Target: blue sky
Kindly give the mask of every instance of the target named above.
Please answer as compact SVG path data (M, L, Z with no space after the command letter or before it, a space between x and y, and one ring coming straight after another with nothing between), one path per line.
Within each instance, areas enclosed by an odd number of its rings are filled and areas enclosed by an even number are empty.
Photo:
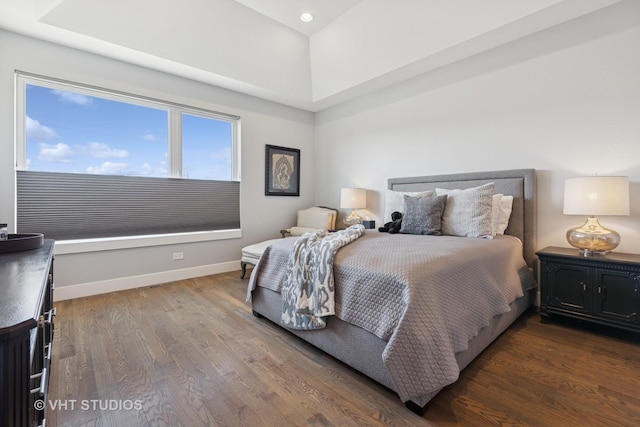
M26 166L28 170L41 171L161 177L168 177L168 111L33 85L27 85L26 98ZM183 114L183 178L231 180L231 123L206 117Z

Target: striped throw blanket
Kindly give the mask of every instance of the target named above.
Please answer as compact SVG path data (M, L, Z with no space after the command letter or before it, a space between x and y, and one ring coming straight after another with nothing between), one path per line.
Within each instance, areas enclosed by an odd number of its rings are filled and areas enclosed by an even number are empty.
M282 307L282 324L290 329L307 330L322 329L327 325L323 317L335 314L333 262L336 252L342 247L356 240L364 234L364 227L360 225L355 225L331 234L324 231L306 233L296 241L288 259L286 272L281 285Z

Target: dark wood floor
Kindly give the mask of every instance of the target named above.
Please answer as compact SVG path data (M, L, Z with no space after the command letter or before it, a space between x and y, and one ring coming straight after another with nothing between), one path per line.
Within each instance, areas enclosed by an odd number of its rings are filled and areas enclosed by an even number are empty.
M461 374L460 380L437 395L423 418L409 412L393 393L267 321L253 317L244 300L247 281L239 279L239 273L235 272L57 303L56 330L49 399L48 426L286 426L293 425L332 426L344 425L477 426L489 425L522 426L631 426L640 423L640 338L634 334L620 334L575 323L541 324L535 309L524 315Z

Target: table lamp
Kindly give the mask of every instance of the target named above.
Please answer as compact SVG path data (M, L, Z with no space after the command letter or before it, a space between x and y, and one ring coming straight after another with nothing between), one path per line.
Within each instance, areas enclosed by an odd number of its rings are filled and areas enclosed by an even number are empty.
M580 255L586 256L605 255L617 247L620 242L620 235L616 232L601 226L596 216L619 215L630 215L629 198L629 185L627 177L607 176L591 176L566 179L565 184L563 213L567 215L588 215L587 221L581 226L569 229L566 234L569 244L578 249Z
M349 226L362 223L362 218L358 215L356 210L362 208L366 208L366 189L360 188L341 188L341 198L340 207L343 208L352 209L351 214L343 219L345 226L349 227Z

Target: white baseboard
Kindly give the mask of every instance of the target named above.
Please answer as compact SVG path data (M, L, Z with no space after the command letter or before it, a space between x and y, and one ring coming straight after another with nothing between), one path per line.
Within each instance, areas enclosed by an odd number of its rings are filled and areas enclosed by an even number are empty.
M166 271L149 274L74 285L56 287L54 294L54 301L59 301L95 295L117 291L160 284L180 280L239 270L240 264L239 260L184 269Z

